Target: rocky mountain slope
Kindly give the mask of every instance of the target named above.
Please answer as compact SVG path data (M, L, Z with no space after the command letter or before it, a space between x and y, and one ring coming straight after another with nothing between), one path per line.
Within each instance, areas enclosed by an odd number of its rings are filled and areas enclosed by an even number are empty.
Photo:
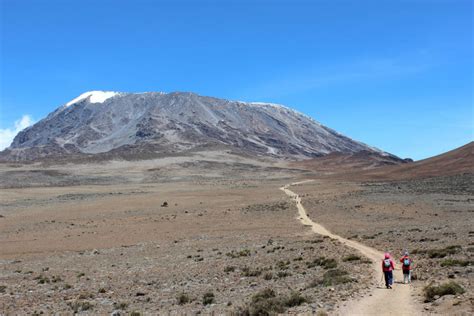
M353 170L362 171L369 170L386 166L397 165L413 162L411 159L401 159L395 156L383 154L373 151L368 151L365 150L353 153L345 153L335 152L316 158L292 162L290 165L294 167L301 168L313 171L335 173L333 172L346 173Z
M442 154L432 157L414 162L407 158L401 163L389 157L384 157L376 153L368 153L363 151L353 154L344 154L336 153L313 159L291 162L291 166L308 170L327 174L327 177L335 179L347 179L361 181L387 181L410 180L416 182L420 179L427 178L450 177L474 175L474 141L465 145ZM462 181L455 184L458 190L466 185Z
M474 174L474 142L470 142L470 143L442 154L409 164L398 166L390 166L388 167L370 171L364 174L366 177L370 177L376 179L405 180L409 179L444 176L451 176L463 174Z
M127 93L92 91L83 94L62 106L34 125L24 130L17 135L10 147L0 154L0 159L10 161L24 161L55 157L85 156L134 157L138 158L151 155L180 153L201 148L226 147L255 156L270 156L278 158L301 159L319 156L335 152L344 153L371 152L386 156L386 153L346 137L302 114L283 106L269 103L252 103L226 100L189 93L176 92L172 93L151 92L147 93Z

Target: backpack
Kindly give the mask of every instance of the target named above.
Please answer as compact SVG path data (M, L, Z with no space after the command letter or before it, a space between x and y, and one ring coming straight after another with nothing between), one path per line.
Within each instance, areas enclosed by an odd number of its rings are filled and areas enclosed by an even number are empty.
M391 267L391 264L390 259L385 259L384 262L384 267L387 268Z
M409 258L405 258L403 261L403 266L405 267L409 267L411 263Z

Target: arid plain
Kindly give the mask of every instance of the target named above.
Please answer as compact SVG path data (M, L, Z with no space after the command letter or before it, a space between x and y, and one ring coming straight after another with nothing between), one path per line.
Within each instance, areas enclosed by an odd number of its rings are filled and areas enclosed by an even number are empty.
M332 238L320 236L301 224L295 203L279 188L294 182L310 179L314 181L294 186L311 219L339 235L383 251L391 251L396 259L405 248L411 252L416 264L411 294L424 313L470 314L473 310L472 281L473 231L472 227L473 175L469 173L419 179L392 180L388 179L374 181L362 176L347 176L287 162L248 158L227 152L211 151L152 160L95 162L84 164L1 164L0 169L0 310L2 314L137 314L256 314L262 311L294 313L338 314L345 304L384 290L374 275L372 262L357 251ZM447 295L428 302L423 291L428 284L454 280L465 290L463 294Z

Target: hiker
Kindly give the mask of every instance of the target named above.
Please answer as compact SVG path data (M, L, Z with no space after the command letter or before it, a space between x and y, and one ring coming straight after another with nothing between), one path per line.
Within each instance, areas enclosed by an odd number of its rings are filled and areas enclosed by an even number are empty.
M390 254L389 253L385 253L384 258L382 262L382 269L384 274L385 280L385 284L387 289L392 289L393 279L393 271L395 268L393 260L390 258Z
M409 257L408 251L405 251L403 256L400 260L400 261L402 264L402 268L404 280L404 284L411 283L411 272L413 260Z

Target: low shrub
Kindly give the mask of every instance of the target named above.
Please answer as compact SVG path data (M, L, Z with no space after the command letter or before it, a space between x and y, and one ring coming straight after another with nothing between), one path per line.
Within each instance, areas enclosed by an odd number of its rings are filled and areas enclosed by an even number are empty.
M128 308L129 304L126 302L115 302L113 305L115 309L117 309L124 310Z
M34 279L38 281L38 284L41 284L50 283L50 279L47 277L43 275L40 275L34 278Z
M435 285L429 285L424 288L425 303L426 302L430 302L435 300L435 296L453 295L462 294L465 292L464 287L463 289L461 285L453 281L451 281L437 286Z
M361 259L361 257L357 255L350 255L344 258L343 259L344 262L356 261L360 261Z
M83 311L87 311L93 309L93 304L87 301L74 301L76 302L72 302L68 303L69 307L73 310L74 313L77 313Z
M305 243L309 243L313 244L318 243L322 243L323 241L323 239L315 239L313 240L305 241Z
M277 273L277 277L279 278L283 278L287 277L291 275L292 274L286 271L280 271L278 272Z
M336 259L330 258L320 257L322 258L317 258L312 261L313 262L308 262L307 265L308 268L313 268L317 266L320 266L326 269L333 269L337 267L337 263Z
M292 292L286 299L284 303L285 306L287 307L291 307L298 306L308 301L306 297L302 296L300 293L296 292Z
M78 299L84 300L85 299L93 299L94 297L95 296L91 293L87 292L84 292L79 294Z
M465 267L473 264L472 263L472 262L467 260L451 259L446 259L441 262L441 267L445 267L458 266Z
M298 306L308 301L304 296L297 292L292 292L289 296L277 295L274 290L267 288L255 294L252 298L246 309L238 311L238 315L273 315L283 313L285 312L287 308Z
M277 269L282 270L287 270L289 268L290 262L289 260L285 261L281 261L277 262L276 267Z
M461 251L462 247L458 245L453 245L445 248L439 249L431 249L426 251L427 255L428 253L429 258L443 258L449 255L455 254Z
M331 269L326 272L323 276L323 279L318 283L324 286L332 286L340 284L348 283L354 281L349 277L348 276L348 272L343 270L337 269Z
M177 297L177 301L178 305L183 305L189 303L191 300L189 296L185 293L180 293Z
M262 274L262 271L259 269L257 269L253 270L248 267L244 267L243 269L242 267L242 276L247 277L254 277L258 276Z
M209 291L210 292L206 292L203 296L203 300L202 298L203 305L208 305L214 303L215 299L215 297L213 292Z
M277 297L275 292L271 289L264 289L253 296L247 310L249 315L271 315L279 313L283 313L285 310L284 303L281 299Z
M251 251L248 249L243 249L239 251L238 252L233 250L230 252L226 253L227 256L232 258L247 257L251 255Z
M272 280L273 278L273 274L270 272L268 272L264 274L264 277L263 275L264 280Z

